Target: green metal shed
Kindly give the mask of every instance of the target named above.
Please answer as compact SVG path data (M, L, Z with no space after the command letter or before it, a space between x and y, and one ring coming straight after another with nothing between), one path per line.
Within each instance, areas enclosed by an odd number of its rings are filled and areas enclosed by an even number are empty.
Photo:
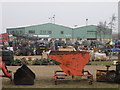
M76 28L73 29L73 38L79 38L77 37L84 39L97 39L95 38L100 39L111 39L112 37L112 30L107 28L105 28L105 29L100 31L98 27L94 25L87 25L89 26L85 26Z
M72 28L71 28L64 26L50 23L46 23L46 24L37 25L25 27L25 33L30 35L42 37L40 38L72 38Z
M112 30L107 28L104 28L106 29L100 31L97 26L93 25L84 26L75 28L71 28L66 26L54 24L52 23L46 23L44 24L34 25L22 27L14 28L7 28L7 32L11 34L12 34L27 36L31 37L35 36L33 37L46 38L55 38L59 39L57 38L70 39L75 39L79 38L86 39L111 39L112 37Z

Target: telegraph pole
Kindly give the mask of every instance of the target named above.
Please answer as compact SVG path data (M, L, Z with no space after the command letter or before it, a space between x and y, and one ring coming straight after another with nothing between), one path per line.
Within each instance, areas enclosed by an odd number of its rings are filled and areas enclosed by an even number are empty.
M50 19L50 23L52 23L52 17L48 18Z
M118 40L120 40L120 19L118 19ZM118 63L120 63L120 51L118 54ZM120 11L118 9L118 17L120 17ZM118 3L118 8L120 8L120 0Z
M86 19L86 27L88 24L88 19Z
M54 23L55 25L55 14L53 15Z
M53 22L55 24L55 15L54 13L53 17L49 17L51 24ZM54 20L54 21L52 20L53 18Z

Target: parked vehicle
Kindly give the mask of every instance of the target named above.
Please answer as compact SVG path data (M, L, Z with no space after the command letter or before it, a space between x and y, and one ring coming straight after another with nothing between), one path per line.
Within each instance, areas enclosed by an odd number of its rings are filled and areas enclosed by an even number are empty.
M0 51L0 55L2 56L2 60L6 65L10 65L11 63L14 59L13 55L13 51L9 50L8 51L6 46L8 41L8 35L9 37L8 33L3 33L1 34L0 35L0 46L1 50Z
M13 52L9 50L2 50L1 49L0 54L2 54L2 60L6 65L10 65L11 63L14 59Z
M0 48L3 49L4 47L4 43L8 41L8 33L4 33L0 34Z
M25 56L29 56L34 55L34 49L35 48L31 47L26 46L26 47L23 46L19 48L13 53L18 56L22 55Z

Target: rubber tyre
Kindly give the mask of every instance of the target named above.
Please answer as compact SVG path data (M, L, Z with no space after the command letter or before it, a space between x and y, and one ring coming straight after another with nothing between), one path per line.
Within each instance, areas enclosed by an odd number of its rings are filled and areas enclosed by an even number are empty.
M27 53L27 56L31 56L32 54L29 50Z
M116 73L114 72L108 72L107 77L107 81L109 82L113 82L111 83L115 82Z
M18 56L20 55L21 49L20 51L19 49L15 51L15 55Z

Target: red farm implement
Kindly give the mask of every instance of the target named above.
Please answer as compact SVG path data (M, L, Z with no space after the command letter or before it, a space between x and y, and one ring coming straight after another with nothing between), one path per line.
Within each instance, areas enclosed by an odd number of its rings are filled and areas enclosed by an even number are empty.
M6 77L10 79L11 81L12 79L12 72L8 70L4 62L2 62L2 58L0 56L0 68L2 71L4 75L0 75L0 77Z
M91 83L92 85L93 79L93 75L90 74L89 71L84 70L85 65L88 63L89 59L89 52L81 51L51 51L49 55L49 58L56 61L60 63L60 66L63 71L55 71L54 80L55 80L55 84L57 84L57 81L68 80L88 80L90 85Z

